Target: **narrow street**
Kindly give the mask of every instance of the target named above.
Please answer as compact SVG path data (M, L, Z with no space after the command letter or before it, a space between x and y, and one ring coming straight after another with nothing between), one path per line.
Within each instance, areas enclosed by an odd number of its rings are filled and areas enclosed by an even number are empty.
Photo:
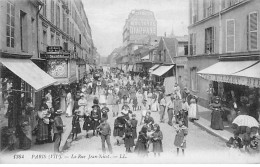
M235 163L240 161L243 162L251 161L259 162L259 159L255 157L248 157L248 159L237 159L234 154L229 158L226 157L230 155L229 150L226 146L225 142L214 136L208 133L202 129L189 122L189 127L187 139L187 147L184 158L181 154L178 158L176 155L176 147L173 145L176 132L175 132L174 128L170 126L166 123L161 123L159 124L163 133L163 152L160 158L165 163L183 163L187 158L190 163L203 163L212 162L213 158L217 162L231 162ZM92 136L92 131L88 132L90 134L90 138L86 138L86 132L82 130L82 133L78 135L79 139L78 141L73 141L70 148L64 152L64 156L69 156L73 155L78 156L92 156L110 155L102 153L101 140L100 136ZM119 146L115 145L116 140L111 134L111 142L113 149L113 155L111 157L116 156L116 161L112 158L110 162L108 159L98 159L92 158L88 159L83 159L79 162L91 163L94 162L105 163L109 162L118 163L124 163L128 162L134 163L132 158L140 163L144 163L148 160L154 163L160 163L157 158L150 158L138 159L135 153L125 153L125 147L123 143ZM112 116L111 110L108 114L108 123L110 124L113 134L113 128L115 117ZM155 123L159 122L159 113L152 113ZM135 111L136 116L139 125L141 117L141 111ZM91 104L94 97L92 96L88 101L89 104ZM137 127L137 134L143 125ZM153 153L149 153L149 157L154 157ZM168 118L167 113L165 116L165 120L169 119ZM82 119L81 126L84 124ZM71 161L77 164L77 161ZM119 158L122 157L128 157L126 158Z

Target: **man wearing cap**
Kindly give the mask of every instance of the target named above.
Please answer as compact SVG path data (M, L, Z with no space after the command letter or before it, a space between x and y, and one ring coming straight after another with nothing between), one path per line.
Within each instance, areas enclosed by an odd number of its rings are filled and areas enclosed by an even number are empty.
M106 152L105 143L106 142L108 146L109 153L112 154L112 148L110 140L111 130L110 125L107 123L105 118L103 118L101 119L101 123L97 128L97 129L100 133L102 145L102 150L104 154Z
M61 139L61 135L63 132L63 127L65 127L65 125L63 125L63 122L61 118L62 110L57 110L55 113L56 115L54 119L53 134L54 132L54 152L59 152L59 150Z

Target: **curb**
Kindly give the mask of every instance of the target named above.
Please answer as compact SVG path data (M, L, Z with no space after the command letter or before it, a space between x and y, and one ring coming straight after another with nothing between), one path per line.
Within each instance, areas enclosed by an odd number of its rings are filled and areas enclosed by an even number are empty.
M226 142L230 139L226 137L221 135L213 130L209 127L202 124L196 121L192 122L197 126L198 126L205 130L209 133L219 138L225 142Z

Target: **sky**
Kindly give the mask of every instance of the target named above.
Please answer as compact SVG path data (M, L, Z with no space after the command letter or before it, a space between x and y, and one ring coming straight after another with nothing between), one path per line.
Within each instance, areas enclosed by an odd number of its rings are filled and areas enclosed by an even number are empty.
M92 31L92 36L94 44L101 56L108 56L114 49L123 45L122 37L123 29L125 22L130 12L135 9L145 9L153 11L157 22L157 36L164 36L166 31L166 35L170 35L173 29L175 36L187 35L188 31L187 29L188 25L188 0L83 0L84 8L90 24Z

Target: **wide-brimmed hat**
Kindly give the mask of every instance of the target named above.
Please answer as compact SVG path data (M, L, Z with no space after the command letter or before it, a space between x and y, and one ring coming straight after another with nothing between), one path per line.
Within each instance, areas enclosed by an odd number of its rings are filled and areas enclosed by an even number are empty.
M62 109L61 111L60 109L56 111L55 114L62 114Z

